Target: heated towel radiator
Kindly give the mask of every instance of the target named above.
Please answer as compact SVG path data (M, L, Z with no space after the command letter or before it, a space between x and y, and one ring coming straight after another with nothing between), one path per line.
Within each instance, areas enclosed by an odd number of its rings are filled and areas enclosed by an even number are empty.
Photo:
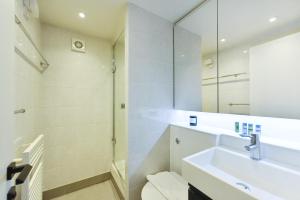
M21 199L24 200L42 200L42 188L43 158L44 146L43 142L45 136L42 135L38 136L34 141L34 142L29 145L23 153L23 160L24 164L29 164L33 167L29 176L25 182L22 186Z

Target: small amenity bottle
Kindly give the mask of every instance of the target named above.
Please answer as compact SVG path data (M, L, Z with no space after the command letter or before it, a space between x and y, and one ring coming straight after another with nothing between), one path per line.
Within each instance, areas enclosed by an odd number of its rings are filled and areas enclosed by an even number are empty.
M261 135L261 125L256 125L255 128L255 133L259 135Z
M242 137L247 137L248 135L248 124L247 123L243 123L242 126L242 133L239 135Z
M240 123L239 122L235 122L235 131L236 133L240 133Z
M251 136L253 133L253 124L248 124L248 134L246 135Z

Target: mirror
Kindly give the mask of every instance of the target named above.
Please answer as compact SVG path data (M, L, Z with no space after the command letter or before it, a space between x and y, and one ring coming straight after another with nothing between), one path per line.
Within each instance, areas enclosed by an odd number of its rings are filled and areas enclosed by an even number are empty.
M207 67L203 67L203 63L207 62L206 56L214 52L217 52L218 40L217 33L217 0L213 0L209 1L202 1L198 9L178 22L174 28L174 82L175 88L174 95L175 109L199 111L217 112L218 108L217 99L217 84L209 84L212 82L203 82L202 77L216 77L217 73L217 60L211 60Z
M195 95L189 94L188 99L192 98L196 102L200 102L201 106L196 109L189 101L184 108L178 106L179 97L175 95L175 108L180 109L207 112L218 112L223 113L300 119L300 83L299 77L300 73L300 34L300 0L243 0L206 0L201 6L179 22L175 27L175 36L179 27L201 37L200 58L198 69L201 73L190 73L190 65L182 66L175 62L175 73L180 73L191 78L185 77L185 81L175 80L175 92L180 88L190 88L189 81L196 79L201 82L200 86L195 85L194 90L201 90L201 95ZM178 38L174 37L175 52L179 51L180 43ZM184 63L196 63L196 57L192 57ZM215 4L214 10L206 11L211 4ZM191 45L185 48L190 50L196 48ZM175 61L179 58L180 54L175 53ZM212 23L211 18L216 18L216 22ZM210 27L218 27L213 29Z

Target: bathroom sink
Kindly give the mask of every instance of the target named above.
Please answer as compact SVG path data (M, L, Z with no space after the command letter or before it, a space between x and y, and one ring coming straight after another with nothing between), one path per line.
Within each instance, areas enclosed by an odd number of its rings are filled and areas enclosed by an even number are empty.
M256 161L249 158L249 155L246 155L220 147L215 147L190 156L183 159L182 168L182 175L188 182L210 197L215 200L227 199L236 200L254 200L252 199L269 200L289 199L294 200L299 199L299 194L300 172L265 160Z

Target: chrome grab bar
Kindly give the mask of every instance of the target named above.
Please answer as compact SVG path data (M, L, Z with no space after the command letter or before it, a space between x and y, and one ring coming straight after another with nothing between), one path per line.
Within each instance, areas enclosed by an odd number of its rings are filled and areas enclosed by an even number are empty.
M43 55L41 51L37 46L27 30L26 29L16 14L15 17L15 22L20 28L23 32L32 45L43 61L39 63L42 69L39 69L39 67L35 66L30 59L27 58L25 54L21 52L18 48L15 47L15 51L28 62L29 60L29 64L34 65L35 68L37 68L40 72L44 72L49 66L50 65L47 60Z

